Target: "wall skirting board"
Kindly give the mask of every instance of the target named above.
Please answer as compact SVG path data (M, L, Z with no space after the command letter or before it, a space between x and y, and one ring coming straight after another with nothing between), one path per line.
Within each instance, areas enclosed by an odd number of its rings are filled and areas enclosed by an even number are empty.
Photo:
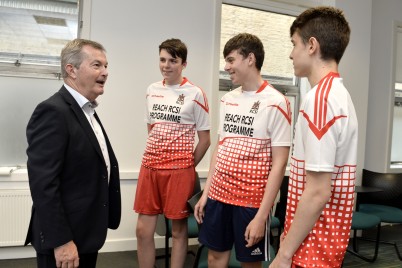
M32 258L36 256L34 248L30 245L25 247L21 246L7 247L0 247L0 259L15 259ZM137 249L137 242L136 238L131 239L111 239L106 241L104 245L99 252L112 252L131 251ZM164 237L159 236L155 238L155 242L156 248L164 248ZM198 240L194 238L189 240L189 245L198 245Z

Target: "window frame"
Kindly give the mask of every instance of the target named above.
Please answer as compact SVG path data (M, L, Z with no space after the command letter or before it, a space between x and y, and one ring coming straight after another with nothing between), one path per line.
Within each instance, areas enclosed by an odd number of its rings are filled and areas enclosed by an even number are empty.
M0 76L30 78L53 79L61 80L60 60L60 56L35 55L22 53L18 53L2 51L0 49ZM74 38L80 38L83 28L83 15L84 1L88 0L77 0L77 36ZM42 1L38 1L39 5ZM24 6L24 3L20 4Z
M291 0L281 0L277 1L263 0L222 0L222 5L225 4L246 8L269 12L286 15L293 16L297 16L307 8L315 6L316 4L309 0L299 0L297 5ZM264 79L268 79L273 86L286 95L287 94L291 94L302 93L308 90L302 87L306 83L301 83L301 78L295 77L294 85L287 85L276 83L272 81L270 76L263 76ZM230 82L226 81L228 76L223 72L219 69L219 91L228 91L232 89L230 88L225 89L220 85L224 86ZM297 105L299 105L299 97L297 98L298 102Z

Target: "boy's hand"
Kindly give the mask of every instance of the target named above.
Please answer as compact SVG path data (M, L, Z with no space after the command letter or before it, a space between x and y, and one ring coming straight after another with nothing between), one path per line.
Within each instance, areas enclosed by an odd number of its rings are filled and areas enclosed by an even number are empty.
M204 210L207 200L207 194L204 192L200 199L197 203L194 208L194 216L197 222L200 224L203 222L204 214L205 210Z
M246 229L245 233L245 237L246 243L247 241L246 247L250 247L254 245L263 239L265 235L265 221L257 220L259 219L254 218L249 224Z

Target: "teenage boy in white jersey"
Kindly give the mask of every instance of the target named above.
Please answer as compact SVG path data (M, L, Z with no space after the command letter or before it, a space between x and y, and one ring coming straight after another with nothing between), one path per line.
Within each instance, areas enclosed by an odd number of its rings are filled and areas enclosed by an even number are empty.
M225 69L230 75L232 83L241 86L228 93L221 99L220 112L219 138L212 159L210 169L202 197L195 207L195 216L198 222L202 224L198 240L209 249L209 267L227 267L232 247L235 246L236 258L242 263L242 267L261 267L261 261L269 260L269 226L270 212L284 176L289 150L291 133L290 129L291 115L289 101L266 81L263 80L260 73L264 58L264 50L262 42L254 35L243 33L235 36L226 43L223 53L226 62Z
M139 176L136 192L134 210L139 213L136 230L138 259L140 268L153 268L155 260L155 248L154 235L158 214L163 214L172 221L172 238L173 242L171 262L171 267L179 268L184 266L188 243L187 217L189 216L187 201L193 193L196 173L194 168L202 159L210 144L210 134L209 109L207 100L203 91L181 75L187 64L187 47L180 39L168 39L159 45L159 65L163 80L152 84L148 87L146 97L146 120L149 134ZM198 142L194 150L195 136L197 131Z
M306 10L296 18L290 29L291 39L294 47L289 57L293 60L295 75L301 77L307 77L312 88L306 95L300 108L295 130L294 146L291 162L285 229L278 254L270 267L274 268L305 267L341 267L348 242L353 210L357 146L357 120L353 103L338 73L338 65L349 41L350 28L341 10L330 7L319 7Z

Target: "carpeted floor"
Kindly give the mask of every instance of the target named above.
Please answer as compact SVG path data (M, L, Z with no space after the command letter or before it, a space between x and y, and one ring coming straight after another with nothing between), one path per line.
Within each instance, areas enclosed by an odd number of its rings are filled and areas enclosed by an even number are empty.
M402 268L402 261L399 260L393 246L384 244L380 244L378 256L377 260L373 263L369 263L354 256L352 254L346 253L343 268L361 268L365 267L386 268ZM125 252L101 253L98 257L97 268L136 268L138 267L136 251L127 251ZM381 232L381 240L392 240L398 242L400 251L402 252L402 225L396 225L392 226L383 226ZM0 268L36 268L36 263L35 259L19 259L17 260L0 260ZM371 256L374 249L374 244L370 242L360 241L359 244L359 252ZM185 268L191 268L194 260L194 255L189 254L186 261ZM156 260L156 268L164 268L164 258ZM157 254L163 255L163 249L158 249ZM189 249L196 251L197 247L194 246ZM372 236L374 233L367 233L364 235Z
M349 253L346 253L344 261L344 268L370 267L383 268L402 268L402 261L398 257L395 249L393 245L384 244L380 244L379 249L378 256L376 261L372 263L367 262L356 257ZM395 225L393 226L383 226L381 229L381 240L388 241L397 241L399 250L402 254L402 225ZM359 252L365 256L369 257L373 256L374 250L374 242L359 241ZM366 233L364 235L371 238L375 238L375 232ZM351 245L351 242L348 244Z

